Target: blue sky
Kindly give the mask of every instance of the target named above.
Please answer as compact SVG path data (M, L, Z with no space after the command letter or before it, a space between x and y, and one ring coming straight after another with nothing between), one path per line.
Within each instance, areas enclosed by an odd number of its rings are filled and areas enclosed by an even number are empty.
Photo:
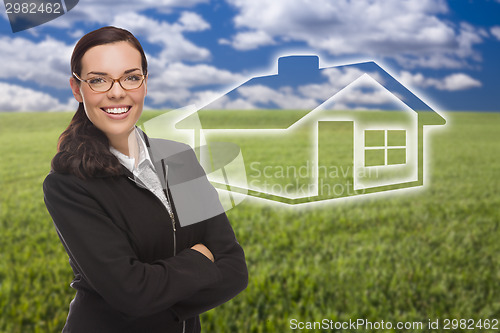
M500 111L500 17L500 0L469 1L465 0L358 0L272 0L137 0L130 2L115 0L80 0L77 6L65 15L43 25L13 34L3 8L0 20L0 111L76 110L77 103L73 99L67 82L70 76L69 61L73 46L84 33L105 25L114 25L128 29L135 34L144 46L150 65L146 108L176 108L194 104L201 107L254 76L276 74L278 56L297 54L314 54L320 56L320 68L371 60L376 62L436 110Z

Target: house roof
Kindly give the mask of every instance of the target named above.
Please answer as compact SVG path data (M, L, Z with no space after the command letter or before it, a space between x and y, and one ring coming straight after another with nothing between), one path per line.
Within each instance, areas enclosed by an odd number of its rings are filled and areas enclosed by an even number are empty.
M193 122L189 117L199 117L204 129L285 129L301 119L362 76L367 74L378 83L414 111L425 116L421 117L423 125L444 125L446 120L374 62L365 62L333 67L319 68L319 58L315 56L287 56L278 59L278 73L273 75L255 77L245 82L236 88L200 109L194 114L178 122L175 126L180 129L195 128L198 121ZM253 105L245 104L244 99L252 99Z

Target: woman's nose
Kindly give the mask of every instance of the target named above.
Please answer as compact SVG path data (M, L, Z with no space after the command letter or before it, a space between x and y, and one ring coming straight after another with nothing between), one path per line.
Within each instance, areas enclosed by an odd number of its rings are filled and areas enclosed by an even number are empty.
M107 92L108 98L115 98L113 99L121 98L125 97L126 93L126 92L121 86L118 81L117 79L116 81L114 81L112 86L110 90Z

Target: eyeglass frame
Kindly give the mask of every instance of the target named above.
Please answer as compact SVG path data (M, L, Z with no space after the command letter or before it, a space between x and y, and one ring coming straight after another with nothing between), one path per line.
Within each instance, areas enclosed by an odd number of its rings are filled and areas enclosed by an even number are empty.
M147 73L143 74L134 74L142 76L142 80L139 86L135 88L128 89L123 87L120 81L120 79L129 74L125 74L120 77L117 79L111 78L113 77L108 76L106 76L112 80L112 82L110 88L104 91L98 91L94 90L88 81L90 80L88 79L83 79L78 76L75 72L72 72L73 76L80 81L83 82L87 83L89 87L93 92L100 93L105 93L109 91L113 88L114 83L117 82L123 90L128 91L139 89L143 84L145 80L148 75Z

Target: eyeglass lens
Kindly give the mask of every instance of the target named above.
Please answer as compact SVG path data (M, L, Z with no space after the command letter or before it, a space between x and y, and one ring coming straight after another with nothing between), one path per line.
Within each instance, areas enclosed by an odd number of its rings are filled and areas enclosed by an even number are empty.
M94 76L96 77L91 77L87 79L88 84L92 89L96 91L103 92L110 90L114 84L115 80L108 76ZM118 80L120 84L123 89L128 90L135 89L141 86L142 82L143 82L144 76L140 74L128 74L123 76Z

